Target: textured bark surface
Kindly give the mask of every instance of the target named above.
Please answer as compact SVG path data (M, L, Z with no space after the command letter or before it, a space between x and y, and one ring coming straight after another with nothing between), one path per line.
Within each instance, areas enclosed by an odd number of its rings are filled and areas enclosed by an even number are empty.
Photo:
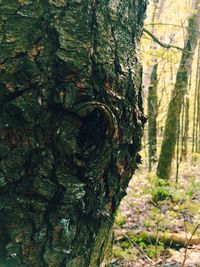
M0 179L0 266L57 267L85 267L106 266L110 255L110 245L114 213L124 195L128 183L139 161L138 153L144 119L142 112L141 83L141 67L137 57L136 49L141 33L146 5L146 0L90 0L5 0L0 2Z

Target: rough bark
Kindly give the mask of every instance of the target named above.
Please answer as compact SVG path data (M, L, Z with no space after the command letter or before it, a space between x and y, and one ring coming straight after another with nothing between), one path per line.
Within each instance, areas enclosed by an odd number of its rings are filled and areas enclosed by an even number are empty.
M169 179L171 172L172 163L175 152L175 149L177 138L178 127L180 118L181 110L185 95L187 90L188 78L191 71L193 56L197 45L198 39L199 28L200 18L200 0L196 0L194 8L196 11L189 17L187 37L185 42L184 49L192 52L189 54L183 53L181 59L178 71L177 70L176 82L173 90L171 99L169 104L165 128L159 161L158 160L157 174L160 178Z
M85 267L106 266L109 260L112 235L112 227L115 211L124 195L128 182L137 166L144 118L142 109L141 84L141 66L136 52L137 44L141 34L146 6L146 0L114 0L106 1L90 0L3 0L0 4L0 149L0 266L27 267Z

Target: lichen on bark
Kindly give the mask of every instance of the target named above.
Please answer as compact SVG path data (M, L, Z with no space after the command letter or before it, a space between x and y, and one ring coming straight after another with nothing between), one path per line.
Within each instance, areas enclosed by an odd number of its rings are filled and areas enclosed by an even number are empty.
M86 267L106 265L108 261L112 225L115 211L124 195L128 182L136 167L139 159L138 153L144 121L141 98L141 67L136 50L137 44L140 37L147 1L133 0L88 1L84 0L43 1L35 0L22 1L12 0L3 0L0 6L0 153L0 237L0 264L4 266L13 266Z

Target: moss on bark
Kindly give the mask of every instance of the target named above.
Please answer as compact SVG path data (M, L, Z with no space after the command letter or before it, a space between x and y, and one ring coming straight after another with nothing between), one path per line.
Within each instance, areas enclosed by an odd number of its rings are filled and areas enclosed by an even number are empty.
M67 266L86 267L101 266L110 253L106 253L110 243L110 235L115 211L125 193L128 182L137 165L143 124L141 93L141 66L135 51L141 32L146 5L146 1L136 0L121 1L117 0L104 1L64 0L35 1L31 0L4 0L0 6L0 153L0 237L0 257L2 266L57 267Z

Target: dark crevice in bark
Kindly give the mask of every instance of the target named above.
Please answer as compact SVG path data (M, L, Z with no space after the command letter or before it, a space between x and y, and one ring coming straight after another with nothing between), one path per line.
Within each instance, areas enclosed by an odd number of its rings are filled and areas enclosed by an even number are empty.
M29 91L31 91L31 89L26 89L12 93L8 95L2 96L0 97L0 101L2 105L3 108L3 105L9 102L16 100L17 98L21 96L25 93Z
M82 119L82 126L80 129L79 134L77 138L77 142L79 146L82 150L82 155L85 161L89 160L90 158L93 159L98 156L99 151L104 145L104 143L106 139L106 133L108 128L107 123L104 118L102 114L97 110L94 110L88 115Z

